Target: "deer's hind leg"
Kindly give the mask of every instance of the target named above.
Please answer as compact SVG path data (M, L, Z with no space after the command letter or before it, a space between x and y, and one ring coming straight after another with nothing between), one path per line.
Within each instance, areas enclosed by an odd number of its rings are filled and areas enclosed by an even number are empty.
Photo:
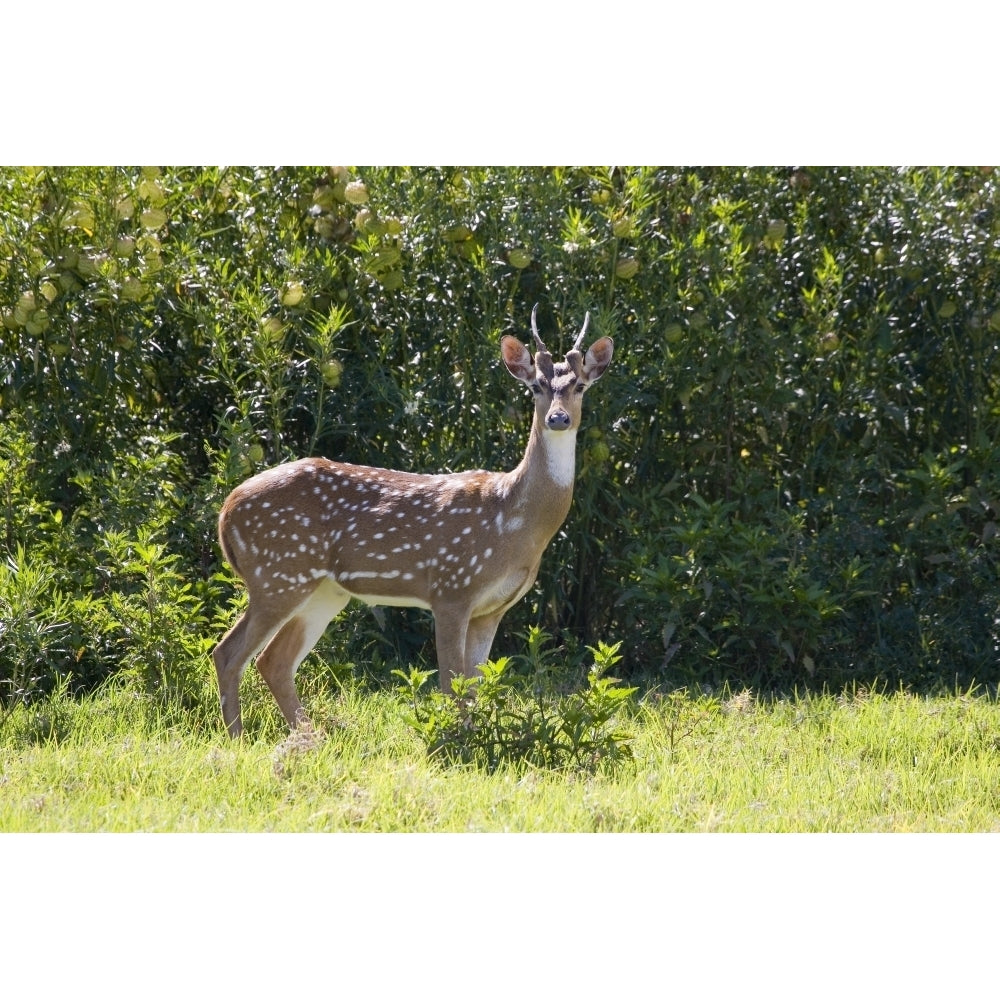
M240 736L242 728L239 688L243 672L251 659L280 630L287 615L271 610L265 602L259 606L252 599L246 612L226 634L213 650L212 657L216 668L223 719L230 736Z
M291 730L309 721L299 698L295 683L295 674L300 664L322 635L327 625L346 605L350 598L348 594L328 581L324 581L288 620L280 628L257 659L256 666L275 699Z

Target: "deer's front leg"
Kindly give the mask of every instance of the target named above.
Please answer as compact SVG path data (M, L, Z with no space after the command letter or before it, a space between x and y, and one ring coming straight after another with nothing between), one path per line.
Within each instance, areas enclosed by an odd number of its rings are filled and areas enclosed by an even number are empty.
M473 676L478 668L488 660L495 635L504 611L496 613L471 620L468 626L465 647L465 676Z
M449 611L436 610L434 614L435 624L435 641L439 670L439 678L442 690L446 693L450 693L452 689L452 678L459 676L465 676L465 654L469 620L468 612L460 613Z

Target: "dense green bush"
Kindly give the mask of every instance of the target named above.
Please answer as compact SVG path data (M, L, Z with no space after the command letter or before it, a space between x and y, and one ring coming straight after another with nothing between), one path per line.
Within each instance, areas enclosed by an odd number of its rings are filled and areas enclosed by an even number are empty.
M407 721L424 743L429 754L449 764L473 764L493 771L502 764L525 765L550 769L596 770L613 768L632 760L631 735L622 723L636 689L623 687L607 672L620 660L619 647L601 644L591 650L594 660L581 690L556 698L537 677L531 695L522 692L513 677L510 658L501 657L484 665L480 676L453 678L451 692L443 693L435 682L425 689L434 671L414 669L392 671L402 682L398 688L410 704Z
M530 407L497 360L500 335L524 332L535 301L547 342L565 347L589 309L592 334L616 338L614 367L587 400L574 510L544 559L536 589L507 616L493 652L511 655L530 624L559 637L570 661L583 662L586 646L623 641L624 674L659 684L792 686L878 680L926 686L997 682L998 391L995 358L1000 340L1000 225L996 170L861 168L3 168L0 187L0 700L23 699L68 677L88 687L123 669L198 703L211 676L205 655L243 599L215 546L215 516L227 491L252 472L303 453L422 471L512 467L525 445ZM384 666L433 661L429 617L420 611L351 609L323 641L322 653L337 662Z

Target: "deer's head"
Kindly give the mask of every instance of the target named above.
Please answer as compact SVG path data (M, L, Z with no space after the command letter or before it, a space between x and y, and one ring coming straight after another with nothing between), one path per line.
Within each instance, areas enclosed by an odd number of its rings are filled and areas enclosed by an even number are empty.
M538 333L536 320L537 304L532 311L531 324L536 350L533 358L528 348L512 335L503 337L501 343L503 359L508 371L530 389L534 396L536 416L542 428L549 431L577 430L580 420L583 394L590 385L603 375L611 361L613 353L613 341L607 337L598 338L584 354L580 349L589 321L589 312L572 348L563 361L555 362Z

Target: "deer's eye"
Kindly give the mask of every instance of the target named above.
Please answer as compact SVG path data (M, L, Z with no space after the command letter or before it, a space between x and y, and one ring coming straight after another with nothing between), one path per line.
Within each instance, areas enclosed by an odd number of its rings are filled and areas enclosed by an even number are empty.
M542 395L543 391L542 387L536 382L531 385L530 387L532 391L535 395Z
M575 387L575 394L581 394L585 391L586 385L582 383L578 383Z

